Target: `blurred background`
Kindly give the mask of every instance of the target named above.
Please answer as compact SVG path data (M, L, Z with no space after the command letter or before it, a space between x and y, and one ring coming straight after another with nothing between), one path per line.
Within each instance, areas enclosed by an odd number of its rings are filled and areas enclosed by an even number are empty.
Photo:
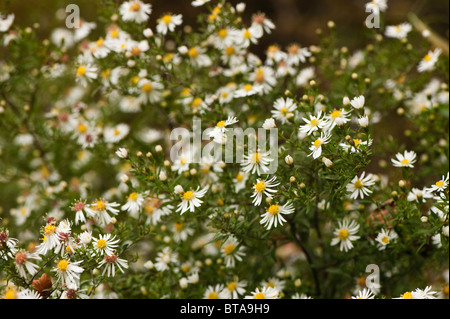
M247 7L245 14L246 21L250 21L251 15L259 11L264 13L276 24L277 28L271 35L264 37L260 44L260 48L265 48L269 45L275 43L284 46L296 42L304 46L317 44L318 40L315 32L317 28L326 28L327 21L332 20L337 24L338 31L343 40L342 44L350 48L358 46L363 38L355 29L360 29L369 14L365 12L365 4L369 0L318 0L314 1L306 0L229 0L228 2L235 4L242 2L246 3ZM63 11L67 5L73 3L79 5L82 18L88 21L97 21L96 16L103 6L103 0L0 0L0 13L6 13L13 12L16 16L16 23L22 26L30 26L34 23L39 23L42 36L47 37L52 28L64 26L64 20L67 14ZM418 16L434 31L444 38L448 40L449 36L449 0L388 0L389 9L386 13L386 24L397 24L408 20L408 12L413 12ZM201 12L205 12L206 8L195 8L191 6L192 0L144 0L144 2L153 4L153 11L149 23L149 27L154 27L157 18L167 12L182 13L184 17L184 24L195 26L197 15ZM119 4L124 1L115 0ZM62 19L58 19L58 12Z

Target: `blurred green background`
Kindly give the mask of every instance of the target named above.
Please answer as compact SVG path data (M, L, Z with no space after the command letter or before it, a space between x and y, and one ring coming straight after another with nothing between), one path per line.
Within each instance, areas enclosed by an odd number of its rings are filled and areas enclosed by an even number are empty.
M247 6L244 17L250 22L251 15L259 11L265 13L276 24L277 28L271 35L265 36L259 47L264 48L271 44L276 43L282 46L295 42L305 46L317 43L318 39L315 33L316 28L326 28L327 21L332 20L336 22L340 36L343 36L343 44L350 48L357 47L364 38L354 29L360 29L368 15L365 11L364 5L369 0L319 0L315 1L305 0L230 0L233 5L243 1ZM47 37L52 28L64 26L64 21L57 18L58 12L65 18L64 10L67 5L73 3L79 5L82 18L88 21L97 21L96 16L103 7L104 0L0 0L0 13L14 12L16 16L16 23L22 26L30 26L36 22L40 24L40 30L42 37ZM409 12L413 12L442 37L448 40L449 34L449 0L389 0L386 15L386 23L391 24L396 24L406 21ZM205 12L205 8L195 8L191 6L191 0L144 0L144 2L153 4L153 11L149 23L149 27L154 27L157 18L165 12L183 13L185 24L195 25L197 15L201 12ZM116 0L118 4L124 1Z

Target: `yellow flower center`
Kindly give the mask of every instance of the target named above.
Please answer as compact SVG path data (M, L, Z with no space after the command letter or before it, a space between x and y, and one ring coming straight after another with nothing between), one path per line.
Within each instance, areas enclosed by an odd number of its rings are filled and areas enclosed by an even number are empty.
M62 272L65 272L67 268L69 265L68 261L66 259L62 259L64 260L59 261L57 265L57 269Z
M358 139L354 139L353 142L354 140L354 145L357 146L360 144L360 140Z
M180 159L180 164L182 165L186 164L187 160L185 157L184 157Z
M255 82L256 81L258 83L263 83L265 79L264 70L262 69L258 69L256 72Z
M140 4L137 2L133 3L129 8L129 11L133 11L136 12L140 10Z
M259 293L255 294L254 299L265 299L265 295L261 292L257 292Z
M265 190L266 186L266 184L261 180L259 180L257 184L255 186L255 191L259 193L263 192Z
M384 243L387 244L389 242L389 238L386 236L385 236L380 240Z
M80 76L84 76L86 73L86 68L83 66L79 66L77 69L77 74Z
M411 299L412 297L412 293L410 292L406 292L400 296L404 299Z
M198 50L195 48L191 48L188 53L191 58L196 58L199 54Z
M432 57L430 56L432 55L427 54L424 58L425 61L430 61Z
M244 86L244 90L246 91L250 91L251 90L253 86L250 84L248 84Z
M354 184L355 188L361 189L364 186L361 180L357 180Z
M209 292L208 299L218 299L218 294L215 292L211 292L210 294Z
M195 198L195 196L194 192L190 191L186 191L183 195L183 197L182 195L183 199L189 201Z
M55 232L56 228L56 226L51 224L50 224L46 226L44 230L44 234L48 236L49 235L53 234Z
M244 37L247 39L249 39L251 36L251 34L249 30L247 28L244 33Z
M285 107L283 107L280 111L280 112L283 116L287 116L286 115L288 111L289 110Z
M237 182L238 181L241 181L244 177L245 176L241 173L238 173L236 177Z
M335 110L331 113L331 117L334 119L340 116L341 114L341 110Z
M146 83L142 85L142 90L146 93L147 93L151 92L153 88L151 84L150 83Z
M253 154L252 157L252 162L255 163L259 163L261 161L262 155L259 153L257 152Z
M224 250L225 254L228 255L230 254L235 250L236 246L232 244L230 244L226 246L225 245Z
M106 209L106 205L104 201L102 200L100 200L95 203L95 204L92 208L97 211L102 211Z
M319 139L318 139L314 142L313 146L314 144L314 147L318 148L319 147L324 143Z
M164 15L162 18L163 23L168 24L172 21L172 16L170 15Z
M435 185L440 188L442 188L444 186L444 182L441 180L437 182L436 181Z
M219 121L216 126L219 128L221 128L225 127L225 121Z
M228 283L227 287L229 291L233 291L237 288L237 284L235 282L232 282Z
M310 125L313 126L317 126L319 122L318 121L317 119L313 119L310 121Z
M403 159L401 162L401 164L406 165L410 164L409 163L409 160L407 159Z
M129 201L130 200L135 201L137 200L139 195L138 194L137 192L134 192L132 193L128 196Z
M194 99L192 103L192 106L195 108L199 107L202 103L204 101L200 98L198 97Z
M177 222L176 224L175 222L175 227L176 231L181 232L183 228L183 223L179 222Z
M272 282L269 282L265 285L268 287L274 288L275 286L276 285Z
M16 299L16 293L14 289L10 287L9 287L7 291L4 296L5 299Z
M232 46L230 46L226 48L225 51L226 55L229 56L233 55L235 52L235 48Z
M77 128L79 133L84 133L88 130L87 129L86 125L82 124L79 124Z
M106 248L107 244L105 240L103 239L99 239L96 244L96 247L100 249L102 249Z
M345 229L341 229L338 234L338 238L341 240L344 240L348 238L349 234L347 230Z
M218 36L223 39L224 38L226 37L228 33L226 29L221 29L220 31L219 29Z
M118 129L114 129L114 135L117 136L121 133L120 132Z
M272 215L274 216L278 214L280 210L278 204L274 204L276 205L271 205L268 209L267 211Z

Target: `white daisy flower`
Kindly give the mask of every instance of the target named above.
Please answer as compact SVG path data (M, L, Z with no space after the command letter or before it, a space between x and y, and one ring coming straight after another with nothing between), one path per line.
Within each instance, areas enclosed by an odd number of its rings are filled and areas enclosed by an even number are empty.
M397 233L392 229L390 230L382 229L380 233L379 232L377 236L374 240L378 242L378 247L380 251L383 250L385 250L387 245L395 241L398 237Z
M293 204L288 202L284 205L279 205L278 203L270 205L267 209L265 213L261 215L261 219L260 224L264 224L267 230L271 230L272 224L275 229L278 225L282 226L284 222L286 222L282 215L288 214L292 214L295 210Z
M0 15L0 32L4 32L8 31L14 21L15 17L15 15L13 14L9 14L5 16L1 14Z
M388 9L387 0L373 0L365 4L366 12L372 12L377 15L379 15L381 11L382 12L386 11L387 7Z
M188 237L193 235L195 230L189 227L186 227L184 223L180 221L177 222L175 222L172 228L174 242L179 243L188 239Z
M315 140L315 141L311 143L310 151L313 151L307 156L311 156L312 155L314 159L316 159L321 156L322 152L322 145L327 144L329 141L331 137L331 133L328 131L326 132L321 132L321 133L320 137Z
M104 141L107 143L116 143L118 142L127 136L130 130L130 126L124 123L121 123L113 127L106 127L103 132Z
M248 173L254 174L256 172L258 176L265 173L269 171L268 165L274 160L270 156L270 152L261 152L257 151L248 155L244 155L244 158L241 164L243 167L243 172Z
M190 61L193 66L200 67L208 67L212 65L212 61L209 57L208 55L204 54L206 50L202 48L198 47L193 47L189 49L187 53L190 58Z
M101 226L109 225L112 219L110 213L113 215L118 215L119 209L113 208L121 205L119 203L111 202L113 203L108 202L103 199L99 199L93 203L86 205L85 209L87 216L94 219Z
M313 67L307 67L303 69L302 69L297 76L295 82L297 86L302 87L303 87L309 84L310 80L312 80L315 76L315 68Z
M411 292L413 300L414 299L436 299L437 292L431 290L432 288L431 286L427 286L424 290L417 288L415 291Z
M124 148L119 148L115 153L118 157L123 158L127 158L128 156L128 151Z
M59 240L58 232L58 228L55 223L54 220L49 221L51 222L47 222L47 224L41 231L43 235L42 241L44 241L38 246L36 251L38 255L42 254L44 255L50 250L52 250L56 248L61 244Z
M220 292L219 297L221 299L238 299L246 292L245 288L247 285L247 281L243 280L241 282L238 278L234 278L234 280L230 282L227 282L226 285L222 291Z
M178 255L177 253L172 251L169 247L165 247L161 252L158 252L156 259L155 257L155 262L154 266L158 271L162 272L169 269L169 267L173 264L177 264L178 262Z
M204 294L203 299L219 299L220 292L222 291L224 287L223 284L218 284L214 286L211 286L213 285L208 286Z
M287 63L290 65L299 65L301 61L301 63L304 63L308 60L306 59L312 56L312 54L307 47L303 48L296 44L292 44L287 48L287 52L288 56L287 59Z
M365 196L369 196L372 192L373 191L369 189L369 187L374 185L376 181L376 177L372 174L365 175L366 173L367 172L363 172L360 177L356 176L352 179L350 183L346 185L347 191L351 193L350 198L355 200L359 198L363 199Z
M72 262L67 259L62 259L57 262L56 267L52 271L56 272L57 278L57 282L62 285L66 284L67 285L72 284L77 285L80 278L80 274L85 270L79 266L83 261Z
M370 289L364 288L364 289L359 291L357 295L358 296L352 296L352 299L374 299L374 294Z
M223 120L219 121L216 125L208 134L209 137L214 139L214 142L221 144L224 144L226 141L226 134L225 134L228 129L226 127L234 124L238 122L237 118L233 116L229 116L227 120Z
M344 219L338 223L338 228L334 232L335 238L332 239L331 244L333 246L339 243L340 245L340 251L344 251L347 252L354 247L352 241L358 240L361 237L355 235L358 231L360 227L358 223L353 220Z
M392 164L396 167L408 167L412 168L415 166L411 165L416 162L416 153L413 151L405 151L404 154L398 153L396 155L396 159L391 159Z
M272 88L276 85L277 81L276 79L274 70L271 67L267 66L262 66L260 67L259 67L251 73L249 75L249 80L255 83L255 85L261 85L262 87L262 93L266 94L270 92Z
M418 72L421 72L430 71L434 70L436 62L438 61L438 59L442 52L442 49L438 48L433 51L429 51L427 55L421 60L417 67Z
M100 234L99 238L94 238L93 245L94 251L92 255L92 256L99 255L112 255L118 246L119 240L114 238L116 237L109 233L104 235Z
M412 29L412 25L406 22L401 24L392 26L387 26L385 30L385 36L393 38L402 39L406 38L408 34Z
M248 28L245 28L239 31L237 35L237 42L244 47L247 47L251 45L249 44L257 44L259 39L263 36L263 34L260 28L256 27L256 25L253 25Z
M18 251L15 255L14 259L16 268L20 276L26 279L28 275L34 276L37 272L39 268L40 267L31 261L33 259L37 260L41 260L40 256L34 253L31 253L23 251Z
M141 93L138 98L140 102L149 103L156 103L162 100L162 95L163 95L162 91L164 88L163 84L156 80L152 80L143 78L144 79L140 79L138 83L138 87L141 89Z
M266 17L264 13L259 13L252 16L252 27L256 29L259 28L258 32L262 34L264 32L265 32L269 34L271 33L271 30L275 29L275 25L271 20Z
M245 255L244 250L244 248L233 235L232 235L227 238L227 239L221 246L221 254L224 259L226 268L234 268L236 263L236 261L242 261L242 257Z
M291 98L280 98L275 101L273 107L276 109L271 111L272 115L272 117L278 120L283 124L287 123L294 115L294 113L295 109L296 111L297 105Z
M135 192L131 192L127 197L127 203L120 208L124 211L128 211L129 214L134 218L138 218L140 212L145 200L145 198L148 194L148 192L141 193Z
M350 112L345 110L346 109L336 109L328 115L324 116L327 121L327 125L326 129L331 131L335 126L341 126L351 120L349 118Z
M107 277L113 277L115 276L115 272L116 266L123 274L125 269L129 268L128 267L128 263L129 262L124 259L120 258L114 253L110 254L112 255L105 254L104 258L99 262L98 266L101 267L104 265L105 267L102 273L102 276L107 275Z
M421 203L422 203L424 199L433 198L433 196L431 192L426 188L422 189L423 190L416 188L412 188L407 197L407 200L411 202L415 201Z
M259 85L246 84L244 85L243 85L238 89L234 92L234 97L238 98L242 97L246 97L251 96L256 94L260 94L262 92L263 86L258 84Z
M149 16L152 12L151 5L142 2L138 0L134 0L130 1L126 1L120 6L119 11L123 21L130 21L138 23L142 23L148 21Z
M209 0L195 0L191 2L191 5L195 7L203 6L205 4L211 1Z
M259 288L255 288L257 289L250 294L252 295L245 296L245 299L278 299L279 297L279 292L277 289L270 287L264 287L260 290Z
M365 102L365 98L362 94L361 96L355 97L350 101L350 104L356 109L360 109L364 107Z
M177 211L175 212L180 212L180 214L182 214L189 210L190 212L194 212L195 208L196 207L200 207L203 202L203 201L199 199L202 198L206 193L209 187L210 186L207 186L202 189L200 189L200 185L194 192L191 188L191 190L185 192L181 195L182 201L178 206Z
M147 216L146 225L155 225L160 222L162 217L171 214L174 208L172 205L167 205L165 198L157 198L149 196L150 197L145 198L143 205L144 209L144 212Z
M156 21L158 22L158 23L156 27L157 32L162 34L164 35L168 33L168 31L172 32L174 31L176 26L182 24L182 16L181 14L175 15L170 14L166 14Z
M324 119L321 111L316 115L309 115L309 119L305 118L302 118L303 120L306 124L300 126L300 132L304 133L305 134L310 135L314 132L324 128L325 126L326 128L327 123Z
M272 178L264 180L258 178L256 184L254 184L253 189L254 191L251 197L253 199L252 203L256 206L259 206L262 202L263 195L265 195L270 199L272 199L274 194L278 191L271 188L278 186L281 183L275 183L276 181L276 176L273 176Z
M427 188L428 191L433 192L442 192L448 187L449 183L449 173L447 173L447 176L443 175L441 180L438 181L429 188Z
M36 290L28 289L24 289L17 293L17 299L42 299L42 296Z
M233 180L235 189L235 191L237 194L240 190L245 188L246 186L246 182L248 178L248 174L247 174L244 172L240 171L235 177Z

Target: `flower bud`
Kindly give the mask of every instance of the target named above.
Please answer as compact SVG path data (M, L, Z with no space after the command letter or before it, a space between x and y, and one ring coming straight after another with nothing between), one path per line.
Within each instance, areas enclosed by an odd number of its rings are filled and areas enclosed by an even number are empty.
M290 155L287 155L285 158L285 160L286 164L291 165L293 164L294 160Z

